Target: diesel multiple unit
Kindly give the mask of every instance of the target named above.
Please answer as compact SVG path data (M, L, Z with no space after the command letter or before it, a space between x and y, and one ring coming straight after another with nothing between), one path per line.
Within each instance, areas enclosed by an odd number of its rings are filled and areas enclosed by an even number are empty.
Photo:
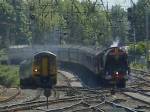
M34 56L32 60L27 60L23 62L22 63L20 66L20 84L21 88L52 88L52 86L56 84L57 80L57 74L56 59L56 55L50 52L41 52L35 55Z

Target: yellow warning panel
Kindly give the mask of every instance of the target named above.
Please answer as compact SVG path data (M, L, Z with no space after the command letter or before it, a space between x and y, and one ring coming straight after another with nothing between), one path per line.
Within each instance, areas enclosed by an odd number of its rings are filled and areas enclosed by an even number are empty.
M42 75L44 76L48 76L48 58L46 57L45 56L42 60Z
M115 54L118 55L119 55L119 49L117 48L115 48Z

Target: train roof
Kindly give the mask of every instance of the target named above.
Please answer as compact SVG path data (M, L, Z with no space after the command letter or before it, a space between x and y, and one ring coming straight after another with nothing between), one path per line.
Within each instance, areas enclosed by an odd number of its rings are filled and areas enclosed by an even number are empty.
M16 50L14 51L18 50L16 51L20 50L24 51L25 49L29 49L27 50L32 49L30 50L35 49L42 49L40 50L45 49L48 51L42 51L43 53L46 52L50 52L48 50L54 49L58 50L56 49L64 49L62 48L71 49L76 49L80 50L84 52L86 52L90 54L96 55L101 53L106 49L104 47L100 46L97 47L93 46L89 46L75 45L31 45L33 46L25 45L21 45L17 46L10 46L9 49L13 51ZM51 52L50 53L53 55L56 55Z
M39 52L34 55L34 56L39 55L47 54L52 55L56 57L57 56L53 53L49 51L41 51L43 52Z
M118 48L123 51L126 52L126 50L124 48L120 47L110 47L104 50L104 51L115 48Z
M105 49L102 47L88 46L74 45L64 45L60 47L62 48L66 48L70 49L68 48L74 49L78 49L82 51L84 51L91 54L95 55L100 53Z

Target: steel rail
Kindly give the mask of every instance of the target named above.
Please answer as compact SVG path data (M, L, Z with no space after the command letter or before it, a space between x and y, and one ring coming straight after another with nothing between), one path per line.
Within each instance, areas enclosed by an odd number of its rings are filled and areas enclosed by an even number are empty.
M31 99L24 101L22 102L31 102L36 100L39 99L42 93L43 89L38 89L36 94L35 97L34 97Z
M147 102L141 99L136 98L123 92L122 94L123 94L133 99L141 102L146 104L150 105L150 102ZM145 96L146 95L142 94L143 95Z
M0 101L0 103L5 103L10 101L14 99L19 95L20 95L21 91L20 89L17 89L17 92L13 95L5 99Z
M130 108L126 106L121 105L110 101L105 101L105 103L111 105L111 106L115 106L121 108L122 108L130 112L138 112L134 109Z

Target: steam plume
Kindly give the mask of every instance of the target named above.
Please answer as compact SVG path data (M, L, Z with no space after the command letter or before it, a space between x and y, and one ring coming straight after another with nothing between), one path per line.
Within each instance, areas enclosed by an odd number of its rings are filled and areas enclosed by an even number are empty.
M113 41L112 45L109 47L118 47L119 43L119 39L115 40L117 41Z

